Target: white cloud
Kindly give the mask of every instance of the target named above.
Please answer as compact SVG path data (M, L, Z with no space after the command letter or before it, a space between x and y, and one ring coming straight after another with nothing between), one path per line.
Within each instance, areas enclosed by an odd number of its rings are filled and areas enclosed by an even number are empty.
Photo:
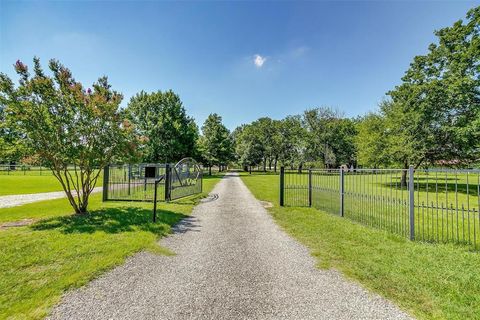
M253 61L255 65L257 68L261 68L266 61L268 59L265 57L260 56L262 55L256 54L254 55L254 59Z

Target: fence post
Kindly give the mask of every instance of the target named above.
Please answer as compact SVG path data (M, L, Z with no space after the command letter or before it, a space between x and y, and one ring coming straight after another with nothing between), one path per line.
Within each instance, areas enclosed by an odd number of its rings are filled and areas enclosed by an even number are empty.
M128 164L128 195L131 195L131 164Z
M109 200L108 199L108 190L109 172L109 165L106 165L104 168L103 185L103 196L102 200L105 201Z
M156 179L154 183L154 199L153 216L153 222L156 222L157 203L157 194L158 184L160 180L158 179Z
M167 163L166 165L165 172L165 201L167 202L171 200L171 178L171 169L170 164Z
M284 174L285 174L284 170L284 166L281 166L280 171L280 206L284 206Z
M312 171L310 167L308 170L308 199L309 207L313 206L312 205Z
M340 216L343 217L344 217L344 172L343 168L340 168L340 182L339 180L340 188Z
M410 240L414 240L415 238L415 231L414 210L414 167L410 165L409 170L409 211L410 231Z

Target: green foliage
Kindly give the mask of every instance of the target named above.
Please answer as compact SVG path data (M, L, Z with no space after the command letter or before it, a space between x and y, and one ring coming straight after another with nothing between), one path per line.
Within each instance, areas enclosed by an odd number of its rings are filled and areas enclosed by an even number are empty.
M49 167L64 189L70 202L76 213L86 213L89 196L96 184L101 169L113 159L130 153L134 146L129 123L125 122L119 107L123 95L111 89L106 77L102 77L93 85L93 89L86 89L72 77L71 72L56 60L50 60L49 67L53 75L47 76L42 69L38 58L34 58L33 76L31 76L26 65L18 60L14 67L20 78L18 87L14 87L13 82L4 74L0 74L1 105L6 106L8 116L18 127L24 142L32 152L38 156L40 164ZM67 167L72 165L74 166L73 174Z
M276 138L279 141L274 149L277 153L278 160L284 165L293 167L295 165L299 165L305 161L306 139L307 134L302 124L300 116L288 116L278 122L278 127L279 132Z
M437 31L438 43L430 45L426 55L416 56L402 79L402 84L389 92L392 102L382 105L382 112L385 116L391 137L390 142L392 146L390 153L396 162L418 166L424 162L432 163L438 160L456 159L468 164L480 159L480 6L468 11L466 22L458 21L451 26Z
M384 118L381 114L373 113L368 113L368 114L356 120L356 128L357 134L355 137L355 144L357 152L357 163L374 168L378 168L382 166L387 166L391 163L389 154L388 153L389 143L387 126Z
M202 135L200 138L199 143L200 153L204 163L210 167L214 164L224 164L232 160L234 156L233 143L229 130L223 125L221 116L214 113L209 115L202 127Z
M254 166L262 164L265 171L267 164L271 170L272 164L276 170L278 161L284 165L293 165L303 162L305 143L304 144L305 133L299 116L289 116L282 120L273 120L266 117L260 118L250 124L240 126L235 130L233 135L236 148L237 158L240 164L244 166Z
M304 111L303 122L308 134L307 141L307 150L308 158L312 160L323 159L324 164L328 167L338 167L343 164L354 164L356 151L355 148L354 139L356 132L354 124L352 120L344 117L341 113L330 108L317 108Z
M27 152L23 137L14 119L11 115L12 111L10 108L7 108L7 104L9 97L10 91L13 86L13 82L8 78L0 74L0 163L13 163L19 161L23 156L27 155Z
M165 92L159 91L151 93L147 93L143 91L131 98L127 108L127 112L129 117L136 127L137 133L141 138L141 142L140 151L144 162L172 162L177 161L185 157L195 156L196 150L196 141L198 137L198 129L193 118L188 116L178 95L170 90Z
M263 159L263 155L265 151L265 148L262 142L262 138L259 133L259 130L252 124L248 125L243 125L235 130L235 138L237 158L239 163L243 166L251 166L259 164Z

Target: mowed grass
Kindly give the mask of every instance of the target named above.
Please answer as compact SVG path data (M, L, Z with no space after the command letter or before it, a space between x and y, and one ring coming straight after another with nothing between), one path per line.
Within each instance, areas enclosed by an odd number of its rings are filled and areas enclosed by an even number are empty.
M258 199L270 202L275 206L269 210L278 224L294 237L311 249L311 254L317 258L319 268L334 268L373 291L391 300L407 312L421 319L480 319L480 254L460 246L441 244L430 244L419 242L411 242L402 237L367 227L347 219L312 208L292 207L279 207L279 177L274 175L242 174L242 179L252 192Z
M61 185L57 179L51 175L47 176L34 176L4 175L0 175L0 196L3 195L29 194L46 192L59 191L63 190Z
M466 245L476 249L480 249L480 216L479 212L480 202L480 171L462 172L431 172L419 171L415 173L414 186L415 226L415 238L432 242L448 242ZM409 191L407 187L401 185L401 171L395 170L385 170L374 173L361 171L355 173L345 172L344 181L345 191L344 212L345 216L364 224L405 236L409 236ZM312 175L312 206L336 215L340 210L340 176L338 170L330 171L318 171L313 170ZM285 177L285 204L293 206L308 206L308 197L309 175L307 170L302 172L287 170Z
M170 232L171 226L189 214L202 195L208 193L219 180L220 176L204 177L204 194L181 199L170 203L158 203L158 223L152 223L152 203L126 202L101 202L101 195L97 194L93 196L90 205L90 214L84 217L71 215L72 210L65 199L46 201L14 208L0 209L0 219L4 222L30 218L42 219L29 226L0 230L0 319L43 319L48 313L54 304L58 303L62 294L66 291L83 285L107 270L124 262L126 258L139 251L144 250L159 254L172 254L157 244L157 240Z
M60 183L53 175L50 171L44 171L40 176L38 171L31 172L25 171L25 175L21 171L17 172L12 172L8 175L3 172L0 175L0 196L19 194L25 194L58 191L63 191L62 185ZM101 172L96 185L101 187L103 179L103 172ZM70 173L74 174L73 169Z

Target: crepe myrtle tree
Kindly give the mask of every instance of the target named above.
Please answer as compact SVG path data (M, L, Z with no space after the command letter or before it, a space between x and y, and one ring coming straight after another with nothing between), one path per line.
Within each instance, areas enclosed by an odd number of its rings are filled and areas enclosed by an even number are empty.
M135 142L132 138L132 130L130 125L124 118L119 106L123 95L111 89L106 77L102 77L90 88L85 88L73 78L71 72L57 60L50 60L49 65L52 75L44 74L38 58L33 58L34 65L32 75L24 63L17 61L14 67L19 77L19 83L16 87L11 79L0 72L0 102L8 108L8 113L18 125L31 151L38 156L41 164L48 167L61 184L76 214L86 214L89 198L98 180L102 168L114 159L133 153Z

